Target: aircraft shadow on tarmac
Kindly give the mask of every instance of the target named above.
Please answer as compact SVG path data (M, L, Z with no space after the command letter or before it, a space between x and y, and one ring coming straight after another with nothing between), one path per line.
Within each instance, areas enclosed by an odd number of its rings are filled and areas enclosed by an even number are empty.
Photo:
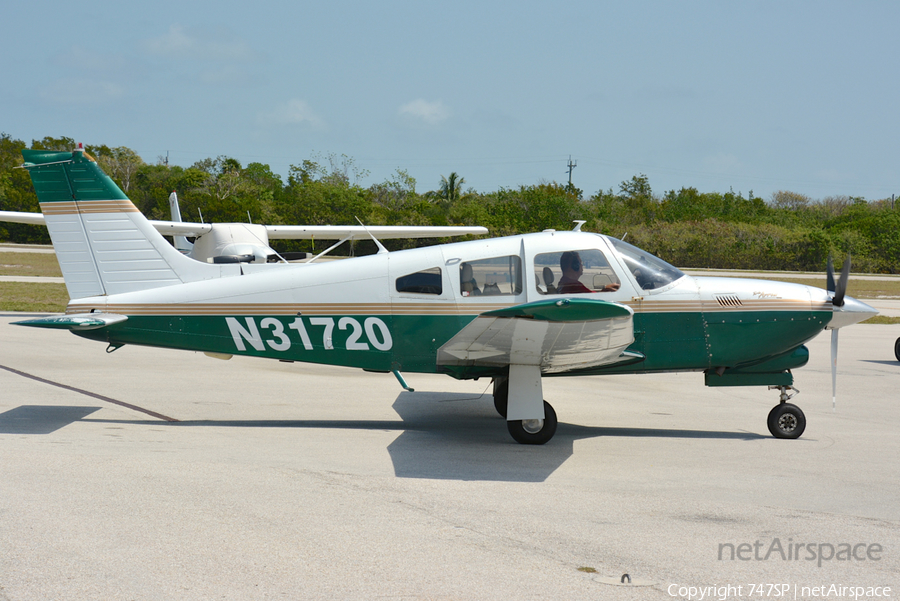
M86 418L99 407L73 407L25 405L0 414L0 433L47 434L78 420L94 423L145 424L181 427L334 429L403 431L387 448L397 477L437 479L532 482L543 482L570 457L576 440L598 437L627 437L751 440L766 438L756 433L691 430L582 426L560 422L554 440L543 446L519 445L510 438L503 420L494 409L491 396L453 393L421 392L401 392L392 406L401 418L397 420L191 420L167 422L156 420L111 420Z
M535 482L544 481L573 454L575 440L605 436L628 437L702 438L750 440L764 437L752 433L631 428L590 427L560 422L555 436L548 444L540 446L521 445L511 440L503 419L495 412L491 395L478 396L432 392L404 392L399 395L393 407L403 420L406 431L388 446L397 477L413 478Z
M23 405L0 413L0 434L35 434L40 435L49 434L66 426L78 421L99 410L99 407L58 406L48 405Z

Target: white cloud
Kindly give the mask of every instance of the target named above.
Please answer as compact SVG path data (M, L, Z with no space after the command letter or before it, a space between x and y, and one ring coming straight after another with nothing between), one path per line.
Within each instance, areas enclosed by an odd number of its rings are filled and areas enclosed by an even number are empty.
M85 71L104 72L122 72L126 70L126 60L120 55L95 51L75 43L67 50L57 55L53 60L58 64L69 69L77 69Z
M248 61L255 58L256 54L248 44L228 30L219 30L214 32L198 30L187 30L179 24L173 24L165 35L149 39L144 42L144 48L152 54L170 58L221 61Z
M270 111L259 113L257 117L258 124L269 126L295 125L308 124L315 128L320 129L325 127L325 123L305 101L298 99L291 99Z
M451 115L450 110L440 101L429 102L420 98L403 105L399 108L399 114L419 120L430 125L436 125L448 119Z

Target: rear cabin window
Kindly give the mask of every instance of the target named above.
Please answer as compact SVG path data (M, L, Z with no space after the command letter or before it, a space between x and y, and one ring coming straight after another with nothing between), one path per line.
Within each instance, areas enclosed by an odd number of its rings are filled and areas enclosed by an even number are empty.
M442 284L441 269L437 267L432 268L399 277L396 281L396 291L406 293L442 295Z
M461 293L463 297L484 296L518 295L522 292L521 260L517 255L513 255L460 263L460 283Z
M607 291L617 288L620 281L601 250L595 249L584 249L559 252L538 254L535 258L535 273L538 292L542 294L565 294L588 293Z

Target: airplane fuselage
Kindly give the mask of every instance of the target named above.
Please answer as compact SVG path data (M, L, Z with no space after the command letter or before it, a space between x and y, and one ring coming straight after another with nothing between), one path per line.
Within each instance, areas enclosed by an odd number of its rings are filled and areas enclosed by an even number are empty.
M584 232L548 232L481 241L467 242L299 266L128 293L73 300L66 311L71 314L98 312L127 315L127 321L101 330L75 333L115 345L134 344L195 350L222 355L248 355L284 360L343 365L376 371L445 372L459 378L495 375L491 366L439 365L438 350L478 315L495 309L550 299L592 298L619 303L633 309L634 342L627 349L644 357L639 362L582 370L578 373L640 373L664 371L708 371L707 384L791 384L789 369L803 365L808 357L802 344L822 331L833 317L831 302L825 290L796 284L746 279L693 277L675 272L669 281L647 283L634 274L635 255L623 255L608 237ZM595 257L595 280L618 280L618 290L575 294L555 293L541 278L541 270L556 269L559 254L570 251ZM467 290L461 274L467 264L475 267L481 277L479 295Z

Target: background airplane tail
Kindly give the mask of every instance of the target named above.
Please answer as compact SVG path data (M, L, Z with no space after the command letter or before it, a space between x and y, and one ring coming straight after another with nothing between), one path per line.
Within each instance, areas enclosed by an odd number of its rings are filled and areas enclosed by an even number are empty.
M164 239L121 190L97 165L93 159L80 148L73 152L22 150L26 168L30 173L64 278L71 299L136 291L208 278L214 275L202 273L207 266L183 256Z
M182 219L176 191L172 191L169 197L169 201L171 218L171 222L182 223ZM188 240L186 236L176 235L173 238L174 247L183 254L190 254L194 244Z

